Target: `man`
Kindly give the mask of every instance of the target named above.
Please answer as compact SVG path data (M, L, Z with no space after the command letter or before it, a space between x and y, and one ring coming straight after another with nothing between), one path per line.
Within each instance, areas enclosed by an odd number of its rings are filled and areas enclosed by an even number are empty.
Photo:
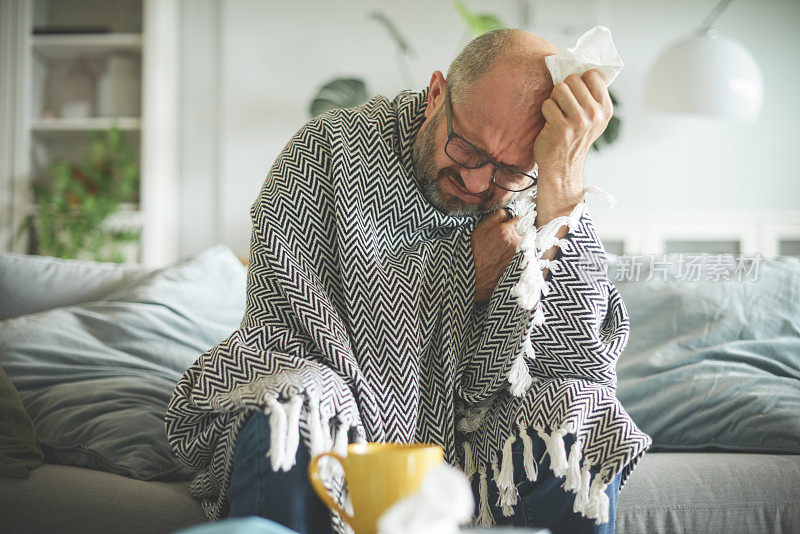
M434 71L428 88L420 92L404 91L391 102L381 95L355 109L331 111L309 122L293 137L276 160L251 211L253 222L245 316L239 330L200 357L177 385L166 415L166 431L177 456L198 472L191 487L210 519L261 514L301 532L328 532L331 526L329 513L311 491L305 473L309 458L326 450L345 452L350 441L421 441L441 444L447 461L462 468L472 482L478 508L476 522L546 527L556 532L613 532L617 492L652 441L637 428L615 397L615 364L627 341L629 322L619 294L603 273L587 278L584 260L601 264L605 254L583 204L582 168L590 146L603 131L613 112L603 77L593 70L554 87L543 57L558 52L550 42L521 30L496 30L475 39L456 57L446 76ZM518 232L527 213L517 213L535 195L535 251ZM521 288L534 274L547 281L530 301Z

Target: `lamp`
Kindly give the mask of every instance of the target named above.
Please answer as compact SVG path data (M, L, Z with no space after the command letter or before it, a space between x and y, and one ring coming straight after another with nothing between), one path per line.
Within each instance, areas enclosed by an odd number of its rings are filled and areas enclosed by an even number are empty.
M648 108L655 111L670 113L685 113L717 116L747 122L754 122L760 115L763 98L763 79L757 63L746 49L734 40L720 36L712 25L732 0L721 0L694 35L678 41L660 55L648 74L645 89L645 101Z

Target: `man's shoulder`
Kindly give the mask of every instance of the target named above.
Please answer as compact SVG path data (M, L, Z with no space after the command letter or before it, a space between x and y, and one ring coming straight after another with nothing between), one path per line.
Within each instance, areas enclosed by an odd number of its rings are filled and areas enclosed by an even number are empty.
M381 130L396 120L396 111L392 101L382 95L377 95L359 105L347 108L335 108L327 111L312 119L306 124L306 128L317 130L329 135L344 130Z
M403 90L391 99L383 94L379 94L356 106L345 108L335 108L327 111L310 120L303 128L318 132L330 138L332 134L338 134L344 131L365 133L372 132L382 135L394 135L400 116L404 114L414 114L418 111L416 103L426 95L426 89L421 91Z

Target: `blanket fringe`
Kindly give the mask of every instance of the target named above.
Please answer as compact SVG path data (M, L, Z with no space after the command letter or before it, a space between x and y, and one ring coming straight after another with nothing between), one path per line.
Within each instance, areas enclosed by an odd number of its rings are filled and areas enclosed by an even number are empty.
M537 429L538 436L545 442L547 451L550 456L550 466L557 477L566 476L567 465L568 466L563 438L567 433L567 429L563 428L553 430L549 436L542 429Z
M613 195L594 185L588 185L583 189L584 194L588 192L593 193L597 195L612 209L616 209L618 203Z
M522 346L517 354L516 358L508 375L507 379L510 385L509 390L512 395L517 396L524 396L532 384L539 381L531 376L529 367L524 358L535 359L535 352L530 339L530 332L523 337ZM540 306L537 311L541 311Z
M476 472L475 462L472 450L470 445L468 441L464 441L463 446L465 458L464 463L464 472L470 482L471 482Z
M314 397L310 397L308 402L309 408L308 422L310 445L310 453L311 457L315 456L324 452L324 446L323 427L320 419L319 400Z
M266 455L273 471L289 471L296 463L296 458L300 440L300 418L304 403L304 395L293 395L289 401L283 403L274 397L267 398L262 412L269 416L270 434L270 447ZM323 452L333 451L342 456L347 456L349 430L352 425L347 421L340 421L334 430L330 424L331 416L321 413L318 399L309 396L308 403L307 421L310 442L309 453L312 457ZM328 462L321 462L320 466L323 476L329 475Z
M523 425L519 423L519 431L520 437L523 443L523 464L527 479L531 481L536 481L538 476L538 466L534 459L532 439Z
M591 477L590 468L591 466L587 461L581 469L581 477L580 486L577 491L573 507L573 511L576 513L583 513L587 506L589 501L590 475Z
M557 261L542 258L544 252L553 246L561 246L562 240L555 236L566 223L570 232L574 232L585 209L585 203L579 201L568 216L557 217L538 229L532 227L531 219L535 220L536 211L532 210L522 217L527 222L517 225L517 232L524 236L517 248L518 251L524 251L520 278L511 291L511 295L517 298L517 303L522 309L533 310L532 324L538 326L544 325L545 320L542 298L550 293L550 285L545 280L542 269L546 268L551 269L556 265ZM518 352L507 377L511 394L515 396L523 396L534 381L524 360L526 352L531 358L535 356L532 346L528 347L525 342L530 345L529 333L528 331L522 349ZM593 186L592 191L600 189Z
M576 440L571 447L568 463L565 483L561 486L566 490L575 492L581 488L581 481L580 462L582 454L580 448L580 444L579 440Z
M512 446L516 438L512 433L504 444L502 452L502 465L500 471L496 476L495 482L499 491L499 500L504 516L508 517L514 514L513 506L517 504L517 498L518 494L513 477L513 469Z
M507 379L510 385L509 390L512 395L519 397L524 395L533 382L527 363L525 361L525 351L522 347L517 355L515 360L509 373Z
M266 453L271 462L272 471L284 470L284 460L287 437L287 414L285 409L281 403L275 398L268 399L268 409L270 429L270 450Z
M296 463L296 456L299 443L299 424L301 411L303 404L303 397L300 395L295 395L290 400L286 412L287 414L286 427L287 436L282 467L285 472L291 469Z
M344 422L342 422L337 426L333 449L338 456L347 456L348 452L349 436L348 437L350 425Z
M494 521L489 507L488 496L488 484L485 464L481 463L479 470L479 513L476 519L477 526L481 526L488 527L493 525Z
M595 520L596 524L609 522L610 509L610 501L605 492L608 486L597 473L592 480L591 462L583 456L581 448L584 442L577 437L571 448L568 461L563 436L576 433L573 422L568 422L563 427L552 430L549 435L540 427L531 426L531 430L535 430L546 444L546 454L550 454L550 466L556 477L566 477L563 488L574 493L573 512ZM492 453L488 468L492 469L493 479L498 490L497 506L501 508L503 515L507 517L513 515L518 499L518 493L514 482L512 446L516 439L515 434L511 434L504 442L499 469L497 453ZM495 524L488 500L487 464L482 461L477 469L480 475L478 515L473 520L473 526L491 527ZM534 458L532 440L523 423L518 423L519 434L523 444L523 464L528 480L535 481L538 477L538 469ZM470 453L464 458L471 458L470 463L474 462L471 447L465 442L464 449Z

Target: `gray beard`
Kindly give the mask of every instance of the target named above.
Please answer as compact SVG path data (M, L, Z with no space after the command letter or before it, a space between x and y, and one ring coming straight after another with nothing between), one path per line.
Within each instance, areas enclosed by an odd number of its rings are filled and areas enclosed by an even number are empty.
M507 202L490 202L485 198L484 202L478 204L456 203L453 198L444 194L441 187L442 180L447 179L448 175L457 175L459 179L453 179L457 182L461 181L455 166L443 168L437 173L435 165L435 157L437 149L433 136L442 118L443 112L441 108L434 116L433 120L425 127L421 127L413 143L412 150L413 167L415 178L423 195L436 209L445 214L453 217L468 216L481 216L507 205L522 196L524 192L514 193Z

